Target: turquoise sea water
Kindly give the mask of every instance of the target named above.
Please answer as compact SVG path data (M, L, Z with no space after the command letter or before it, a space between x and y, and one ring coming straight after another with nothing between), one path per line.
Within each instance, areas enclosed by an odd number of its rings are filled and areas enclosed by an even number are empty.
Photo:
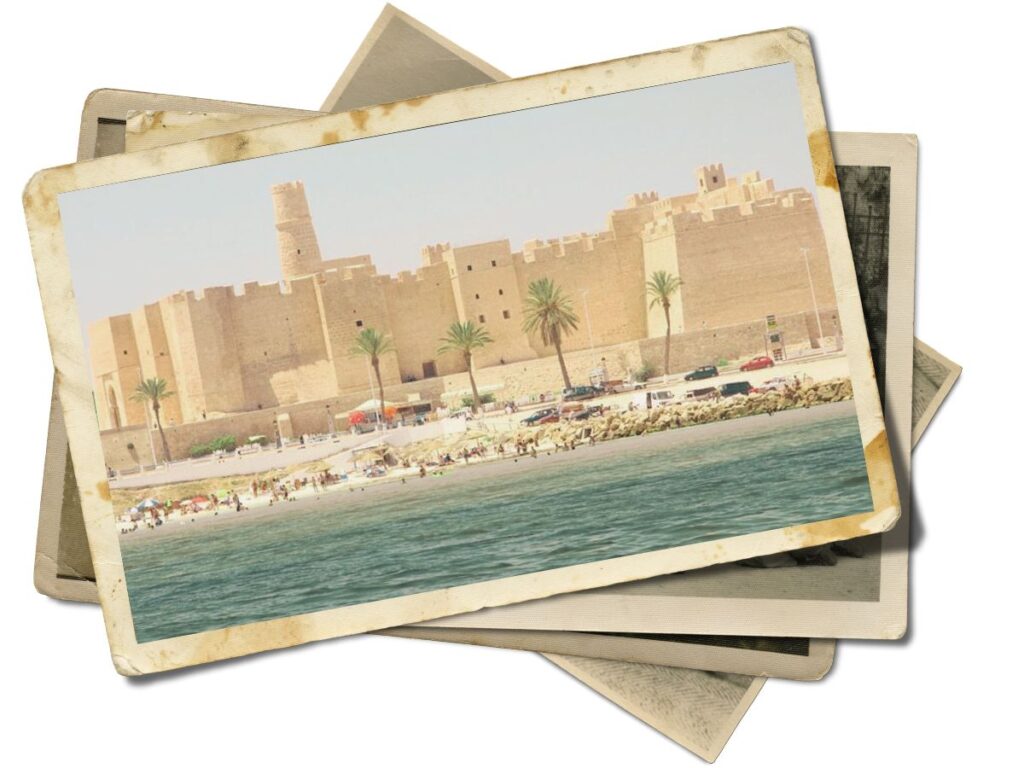
M785 414L747 419L740 433L702 437L693 428L654 434L503 465L495 471L457 470L445 478L416 479L363 493L343 492L286 505L281 516L247 521L243 518L154 535L123 538L122 551L137 640L145 642L223 627L367 602L865 512L872 507L856 418L849 407L816 407L812 420L792 424Z

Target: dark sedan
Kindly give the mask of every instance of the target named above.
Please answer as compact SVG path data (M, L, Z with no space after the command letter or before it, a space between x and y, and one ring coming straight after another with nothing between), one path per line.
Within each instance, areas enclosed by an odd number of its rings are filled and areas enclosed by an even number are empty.
M557 408L544 408L533 413L523 418L521 423L525 425L533 425L541 422L548 417L557 414Z
M711 378L719 376L719 372L716 366L712 365L705 365L707 366L702 366L688 373L684 377L684 381L691 381Z

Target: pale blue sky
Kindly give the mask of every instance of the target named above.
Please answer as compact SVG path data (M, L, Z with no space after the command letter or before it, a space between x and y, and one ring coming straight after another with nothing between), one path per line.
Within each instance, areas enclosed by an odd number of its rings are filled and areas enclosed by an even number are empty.
M389 273L419 267L421 246L446 240L458 245L509 237L514 251L526 240L603 229L606 214L633 192L655 190L665 196L695 191L694 169L703 164L722 161L729 176L756 169L776 180L777 188L802 187L813 191L813 177L794 69L789 63L576 101L62 194L59 203L82 327L101 317L127 312L175 291L250 281L271 282L280 278L270 192L273 183L303 180L324 259L370 252L379 271Z

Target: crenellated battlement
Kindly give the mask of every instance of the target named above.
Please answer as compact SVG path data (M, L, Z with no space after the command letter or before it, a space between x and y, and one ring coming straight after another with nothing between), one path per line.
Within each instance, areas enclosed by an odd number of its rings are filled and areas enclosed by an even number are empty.
M421 251L421 257L424 265L430 265L438 263L444 258L445 253L450 252L452 248L451 241L422 246Z
M629 195L626 199L626 208L635 208L659 201L659 194L655 191L649 191L647 192L636 193Z

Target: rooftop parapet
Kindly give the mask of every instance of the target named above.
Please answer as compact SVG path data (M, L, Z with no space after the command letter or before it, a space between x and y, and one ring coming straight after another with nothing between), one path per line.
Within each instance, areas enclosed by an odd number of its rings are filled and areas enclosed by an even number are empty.
M655 191L650 191L646 192L636 193L629 195L626 199L626 208L635 208L655 202L659 200L659 194Z
M443 260L444 254L452 249L451 241L423 246L421 250L422 263L425 265L431 265L439 263Z

